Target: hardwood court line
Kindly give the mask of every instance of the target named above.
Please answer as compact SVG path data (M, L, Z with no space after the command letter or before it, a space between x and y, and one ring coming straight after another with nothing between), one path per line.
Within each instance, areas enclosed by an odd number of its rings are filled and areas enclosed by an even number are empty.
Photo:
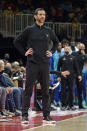
M58 121L55 123L60 123L66 121L73 119L78 119L76 118L87 116L87 114L83 114L81 115L70 118L65 119L65 120Z
M59 123L73 119L77 119L77 118L86 116L87 114L81 114L83 115L72 117L73 118L68 118L64 120L58 121L55 123ZM38 128L48 126L50 125L51 127L53 124L45 124L47 125L42 125L37 127L33 127L29 129L21 130L22 131L28 131ZM54 125L55 125L56 124L54 124Z
M51 124L45 124L47 125L36 126L38 127L33 127L29 129L21 130L22 131L27 131L32 130L37 128L44 127L49 125Z

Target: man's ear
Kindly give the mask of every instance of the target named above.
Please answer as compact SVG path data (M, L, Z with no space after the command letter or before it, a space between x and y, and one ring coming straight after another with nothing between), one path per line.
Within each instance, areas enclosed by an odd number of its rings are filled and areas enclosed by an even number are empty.
M36 20L36 15L34 15L34 19Z

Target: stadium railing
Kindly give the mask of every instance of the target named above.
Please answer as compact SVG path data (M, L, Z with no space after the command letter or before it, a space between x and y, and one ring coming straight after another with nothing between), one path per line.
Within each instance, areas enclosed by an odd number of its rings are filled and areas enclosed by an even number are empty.
M32 14L19 14L13 15L15 14L4 14L0 13L0 33L3 34L4 37L15 37L21 32L22 32L25 27L29 25L32 25L34 21L33 16ZM87 24L81 24L75 25L76 23L74 25L71 23L67 23L51 22L46 22L45 24L49 27L50 27L54 30L57 35L66 35L69 39L72 36L77 37L75 38L81 39L81 38L84 34L87 28Z

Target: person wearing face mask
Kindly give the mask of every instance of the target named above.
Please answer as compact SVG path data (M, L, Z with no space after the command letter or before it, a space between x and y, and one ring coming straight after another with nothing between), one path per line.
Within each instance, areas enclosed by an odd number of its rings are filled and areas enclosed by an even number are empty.
M79 47L79 51L75 52L72 53L73 56L75 56L75 58L78 64L78 68L80 73L81 79L78 79L77 77L77 73L75 79L73 81L73 85L75 88L75 83L77 85L77 89L78 99L78 103L79 109L85 109L82 104L82 97L83 83L82 72L85 61L87 56L85 54L85 45L82 43L80 43Z
M58 64L57 70L60 71L61 71L61 75L58 77L58 81L61 81L61 103L62 105L61 110L64 110L62 111L66 110L66 109L68 105L68 109L75 110L75 107L73 105L73 85L72 87L73 83L73 80L75 72L77 72L78 78L79 80L80 78L80 74L79 72L77 63L74 57L74 55L73 57L70 53L70 49L71 50L69 46L65 46L64 51L65 51L65 55L60 58ZM68 86L68 104L67 101L67 97L66 92L67 94L66 90L66 86Z

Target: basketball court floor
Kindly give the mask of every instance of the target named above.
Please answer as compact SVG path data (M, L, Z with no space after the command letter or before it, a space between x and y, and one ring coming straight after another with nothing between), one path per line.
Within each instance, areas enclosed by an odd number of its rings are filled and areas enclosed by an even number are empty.
M29 124L22 124L21 122L21 118L22 120L21 116L18 117L6 118L1 119L0 117L0 131L87 131L87 109L85 110L68 111L60 111L59 109L56 111L51 111L51 117L58 122L55 123L57 124L50 124L46 122L43 121L42 112L37 112L30 110L29 113Z

